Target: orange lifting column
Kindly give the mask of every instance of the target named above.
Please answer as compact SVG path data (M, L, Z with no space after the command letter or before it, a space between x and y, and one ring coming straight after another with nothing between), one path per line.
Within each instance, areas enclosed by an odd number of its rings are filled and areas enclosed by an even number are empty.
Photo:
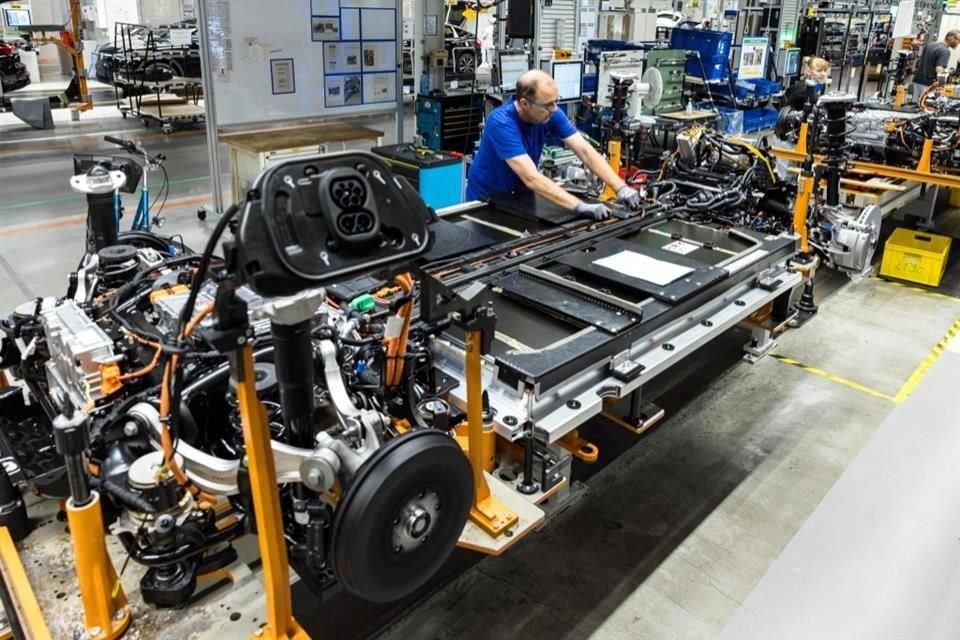
M609 164L614 173L619 176L621 160L621 148L622 142L618 139L608 141ZM616 199L616 193L610 185L606 185L602 195L602 200L611 200Z
M7 527L0 527L0 568L14 611L7 612L8 617L16 617L25 637L31 640L48 640L52 638L26 574L25 570L17 552L15 545Z
M512 512L503 504L492 496L488 485L483 475L487 459L492 456L493 434L489 433L485 443L482 397L482 371L481 354L483 339L482 330L473 330L466 333L466 368L468 443L468 453L473 475L474 493L474 502L469 515L471 520L491 536L498 536L519 521L518 515Z
M85 111L93 108L93 104L89 94L86 76L83 72L84 66L82 53L79 47L81 43L80 38L80 25L82 17L81 0L70 0L71 25L72 29L70 33L72 39L70 54L73 59L74 67L76 74L80 96L80 103L76 108L77 111Z
M258 544L263 566L267 623L252 637L273 640L309 640L309 636L303 631L293 617L288 563L281 508L276 481L276 472L270 441L269 423L264 409L256 394L252 348L247 341L233 358L231 367L234 378L238 380L237 391L238 408L241 415L258 536Z
M803 121L800 126L800 130L798 135L798 139L795 151L802 155L806 155L808 142L809 128L809 123Z
M800 175L798 191L795 201L793 223L794 231L800 238L801 242L800 250L802 254L810 254L810 249L808 238L807 221L810 199L813 193L814 187L814 177L805 172Z
M112 640L121 636L130 624L130 609L113 565L106 548L105 533L99 495L91 490L89 502L82 506L76 506L72 498L67 500L66 509L74 553L74 558L84 613L85 626L88 636L93 640Z
M105 531L99 493L90 490L86 475L85 451L89 445L88 416L76 410L66 401L63 413L52 419L56 451L63 456L71 496L66 502L66 510L84 616L85 632L93 640L114 640L122 635L130 623L130 609L106 547Z

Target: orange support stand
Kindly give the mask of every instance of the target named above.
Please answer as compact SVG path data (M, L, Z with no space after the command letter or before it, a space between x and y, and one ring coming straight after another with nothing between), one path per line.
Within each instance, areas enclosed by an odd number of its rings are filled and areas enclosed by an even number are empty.
M614 173L619 176L621 160L621 141L618 139L608 141L609 164ZM601 197L604 200L616 200L616 193L608 183L605 188Z
M922 173L930 173L932 166L932 154L933 140L930 138L925 138L920 158L915 171Z
M69 0L69 4L71 23L71 31L60 31L60 38L46 37L33 38L33 43L52 43L64 49L72 58L75 76L77 80L81 102L72 106L73 111L81 112L93 109L93 104L89 94L81 48L80 24L82 19L81 0Z
M809 254L810 250L807 227L807 219L809 211L809 202L814 190L814 177L807 172L801 174L799 181L798 193L794 205L794 213L793 222L794 232L800 237L801 243L800 250L801 254Z
M807 155L807 151L809 128L809 123L805 122L801 122L797 145L794 151L802 157Z
M468 442L468 454L472 469L474 489L474 503L470 511L470 519L488 534L492 536L498 536L518 522L518 515L510 511L506 506L491 495L490 489L483 474L488 457L492 457L493 435L492 431L486 436L491 441L485 444L485 439L482 400L482 371L481 354L483 339L482 330L470 330L466 336L466 363Z
M21 636L34 640L51 640L51 636L15 545L7 527L0 527L0 569L13 611L6 612L12 629L16 628L12 625L14 616L20 628ZM9 637L14 637L12 630Z
M85 628L90 640L114 640L125 632L131 621L131 612L106 547L103 519L99 495L92 490L90 501L82 506L76 506L72 498L67 500L66 510L73 548L81 599L83 604Z
M73 30L70 34L71 40L70 54L73 60L75 74L77 79L81 102L75 108L76 112L93 109L93 104L89 94L82 54L80 47L80 25L82 16L81 4L80 0L70 0L71 26Z
M293 617L288 563L281 508L276 481L276 470L270 443L269 423L264 409L256 394L252 346L247 341L231 358L231 373L237 381L237 400L242 422L254 509L256 517L258 543L263 569L267 624L252 637L272 640L309 640L309 636L303 631Z

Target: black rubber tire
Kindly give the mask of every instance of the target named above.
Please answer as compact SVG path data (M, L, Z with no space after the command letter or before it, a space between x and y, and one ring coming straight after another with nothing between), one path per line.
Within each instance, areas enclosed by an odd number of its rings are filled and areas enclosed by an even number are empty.
M335 515L332 538L332 565L336 576L347 591L361 598L375 602L390 602L408 595L425 584L449 557L465 525L473 499L473 486L471 468L465 455L453 439L445 433L424 429L405 434L385 444L361 467L338 504ZM423 490L436 491L442 506L438 520L427 540L411 551L397 554L392 545L392 528L399 511L411 498Z
M464 52L459 55L456 62L457 66L456 72L460 74L473 74L476 64L476 54L473 52Z

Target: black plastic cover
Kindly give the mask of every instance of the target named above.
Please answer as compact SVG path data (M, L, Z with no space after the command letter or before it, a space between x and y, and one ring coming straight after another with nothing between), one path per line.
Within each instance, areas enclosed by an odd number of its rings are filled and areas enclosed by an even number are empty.
M367 152L347 152L285 162L267 168L257 177L248 193L238 231L237 256L241 278L257 293L268 296L290 295L302 290L361 275L375 270L398 267L426 250L429 244L427 223L431 215L417 192L405 181L394 176L385 161Z

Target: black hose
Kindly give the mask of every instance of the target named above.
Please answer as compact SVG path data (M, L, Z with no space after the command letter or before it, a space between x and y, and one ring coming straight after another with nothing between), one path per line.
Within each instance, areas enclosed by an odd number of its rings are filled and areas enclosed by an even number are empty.
M188 403L191 399L193 395L214 385L220 383L225 383L229 377L230 373L229 364L225 364L199 378L195 381L185 387L181 393L181 402ZM254 351L253 356L254 361L258 361L265 356L272 356L275 348L271 345Z
M345 345L350 346L362 347L367 346L372 346L380 343L381 338L377 338L375 337L357 340L343 337L339 337L339 342Z
M209 238L192 281L188 298L180 316L174 339L179 343L187 325L193 316L194 310L201 286L205 279L217 244L225 231L229 223L240 210L238 204L233 204L223 213ZM179 407L181 400L181 396L183 378L182 367L176 367L173 373L170 391L171 407ZM171 433L176 439L178 418L178 411L173 410L168 417L168 426Z
M130 490L116 484L105 478L102 478L99 484L101 489L115 499L124 507L141 513L152 514L156 514L156 508L138 494Z
M237 521L211 534L201 544L189 543L183 543L171 549L151 552L143 549L137 544L134 534L127 532L120 533L118 537L132 559L139 564L150 567L164 567L197 555L202 554L218 545L229 542L245 533L245 518L237 513Z

